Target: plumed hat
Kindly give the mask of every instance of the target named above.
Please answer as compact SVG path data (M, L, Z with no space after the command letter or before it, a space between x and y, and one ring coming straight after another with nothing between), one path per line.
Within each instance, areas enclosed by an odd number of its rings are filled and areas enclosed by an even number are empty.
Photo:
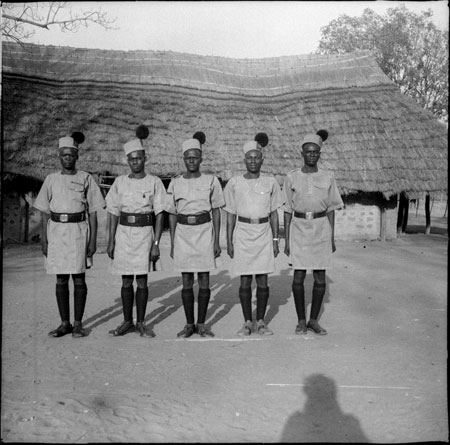
M257 133L255 136L253 141L249 141L244 144L243 149L244 155L248 152L252 150L257 150L261 152L261 148L260 147L264 148L268 144L269 140L267 134L265 133Z
M71 148L78 149L78 143L77 145L73 138L69 136L66 136L59 139L59 149L66 148Z
M142 140L147 138L149 135L149 130L147 126L143 125L139 125L135 130L136 138L131 140L123 145L124 150L126 155L134 151L144 150L143 144Z
M328 132L325 130L320 130L315 134L307 134L305 135L302 143L302 148L306 143L311 143L315 144L320 148L321 148L323 143L328 137Z
M202 145L206 142L206 138L205 134L201 131L196 131L198 132L194 133L193 138L187 140L183 142L182 147L183 154L184 152L190 149L195 149L202 150Z
M71 135L72 136L66 136L59 139L59 148L71 148L78 149L80 144L84 142L85 138L84 134L82 132L78 131L74 131Z

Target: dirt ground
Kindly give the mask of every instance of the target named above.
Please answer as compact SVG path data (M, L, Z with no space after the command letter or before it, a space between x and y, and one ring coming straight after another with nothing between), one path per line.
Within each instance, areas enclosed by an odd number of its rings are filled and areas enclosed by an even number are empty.
M120 277L109 275L107 254L96 254L93 268L87 272L88 298L84 321L90 335L79 340L68 336L58 339L48 337L47 332L60 324L54 293L55 278L45 274L39 245L5 246L3 253L3 286L1 435L3 442L85 443L94 442L386 442L448 441L447 382L447 219L442 217L429 235L424 235L423 218L412 215L409 232L392 241L338 242L333 267L328 271L328 286L321 323L330 333L326 336L295 336L296 315L290 290L292 273L283 254L277 258L277 270L270 278L271 293L266 318L275 335L262 338L256 335L243 339L235 336L243 321L237 293L240 282L228 275L229 260L224 245L219 269L211 276L212 294L207 321L217 336L212 339L203 339L195 335L189 339L177 339L176 334L184 324L180 277L170 270L168 234L164 234L161 245L164 270L149 274L150 298L146 319L157 335L151 340L133 333L117 339L107 333L121 322ZM312 275L308 273L306 290L310 299Z

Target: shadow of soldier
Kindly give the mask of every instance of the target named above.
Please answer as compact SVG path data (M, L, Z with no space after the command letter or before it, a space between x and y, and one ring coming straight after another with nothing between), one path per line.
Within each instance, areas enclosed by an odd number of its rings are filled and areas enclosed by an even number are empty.
M307 397L303 412L298 411L291 415L286 424L282 433L281 442L333 442L338 443L361 442L370 442L364 433L357 418L353 415L342 412L337 401L337 391L335 382L330 378L322 374L312 374L305 379L304 390Z
M240 279L239 277L231 278L227 270L222 270L211 277L211 292L213 296L210 301L208 308L207 318L206 322L212 326L226 316L236 304L240 304L238 293Z
M153 330L155 325L159 323L168 317L182 306L181 298L179 294L181 290L181 277L169 277L161 280L153 281L148 284L149 294L149 303L153 300L157 302L160 306L146 315L145 320ZM122 299L119 297L114 299L114 304L111 305L96 313L83 321L83 326L85 327L87 335L94 329L99 326L106 323L116 317L123 318L123 312ZM135 301L133 304L133 314L135 317ZM134 282L133 286L136 291L136 285ZM116 292L120 293L120 286ZM164 295L160 295L162 289Z

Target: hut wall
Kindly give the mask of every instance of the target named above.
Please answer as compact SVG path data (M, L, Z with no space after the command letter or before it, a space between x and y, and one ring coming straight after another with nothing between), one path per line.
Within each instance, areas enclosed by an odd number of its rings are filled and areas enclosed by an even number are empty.
M381 216L382 210L380 206L376 205L368 205L356 203L346 205L344 209L339 210L335 212L335 236L336 240L377 240L383 237L382 231ZM396 226L397 212L397 208L393 209L386 209L385 214L384 239L388 240L396 238L397 234Z

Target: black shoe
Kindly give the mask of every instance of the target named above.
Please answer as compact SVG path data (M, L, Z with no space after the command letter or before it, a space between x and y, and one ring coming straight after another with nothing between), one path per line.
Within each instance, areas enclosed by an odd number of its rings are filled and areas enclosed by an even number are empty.
M82 326L81 322L77 323L78 322L75 322L73 327L72 334L73 337L78 338L84 337L86 336L86 332L82 327Z
M132 321L124 321L121 325L116 328L116 329L109 331L109 333L115 336L122 336L124 335L135 331L135 326Z
M307 328L312 331L316 334L321 335L327 335L328 332L323 328L321 327L317 321L318 320L310 320L308 323Z
M73 328L71 324L70 323L66 324L62 323L59 327L53 330L48 333L49 336L57 337L61 337L66 335L72 332L73 330Z
M195 324L186 324L183 329L183 330L178 333L177 332L177 337L187 338L191 336L195 333Z
M307 329L306 320L300 320L297 325L295 330L295 334L307 334Z
M209 327L204 324L197 323L197 330L198 334L202 337L214 337L215 335L210 329Z
M144 322L137 322L136 325L136 330L140 335L142 337L155 337L155 333L153 331L150 327L145 325Z

